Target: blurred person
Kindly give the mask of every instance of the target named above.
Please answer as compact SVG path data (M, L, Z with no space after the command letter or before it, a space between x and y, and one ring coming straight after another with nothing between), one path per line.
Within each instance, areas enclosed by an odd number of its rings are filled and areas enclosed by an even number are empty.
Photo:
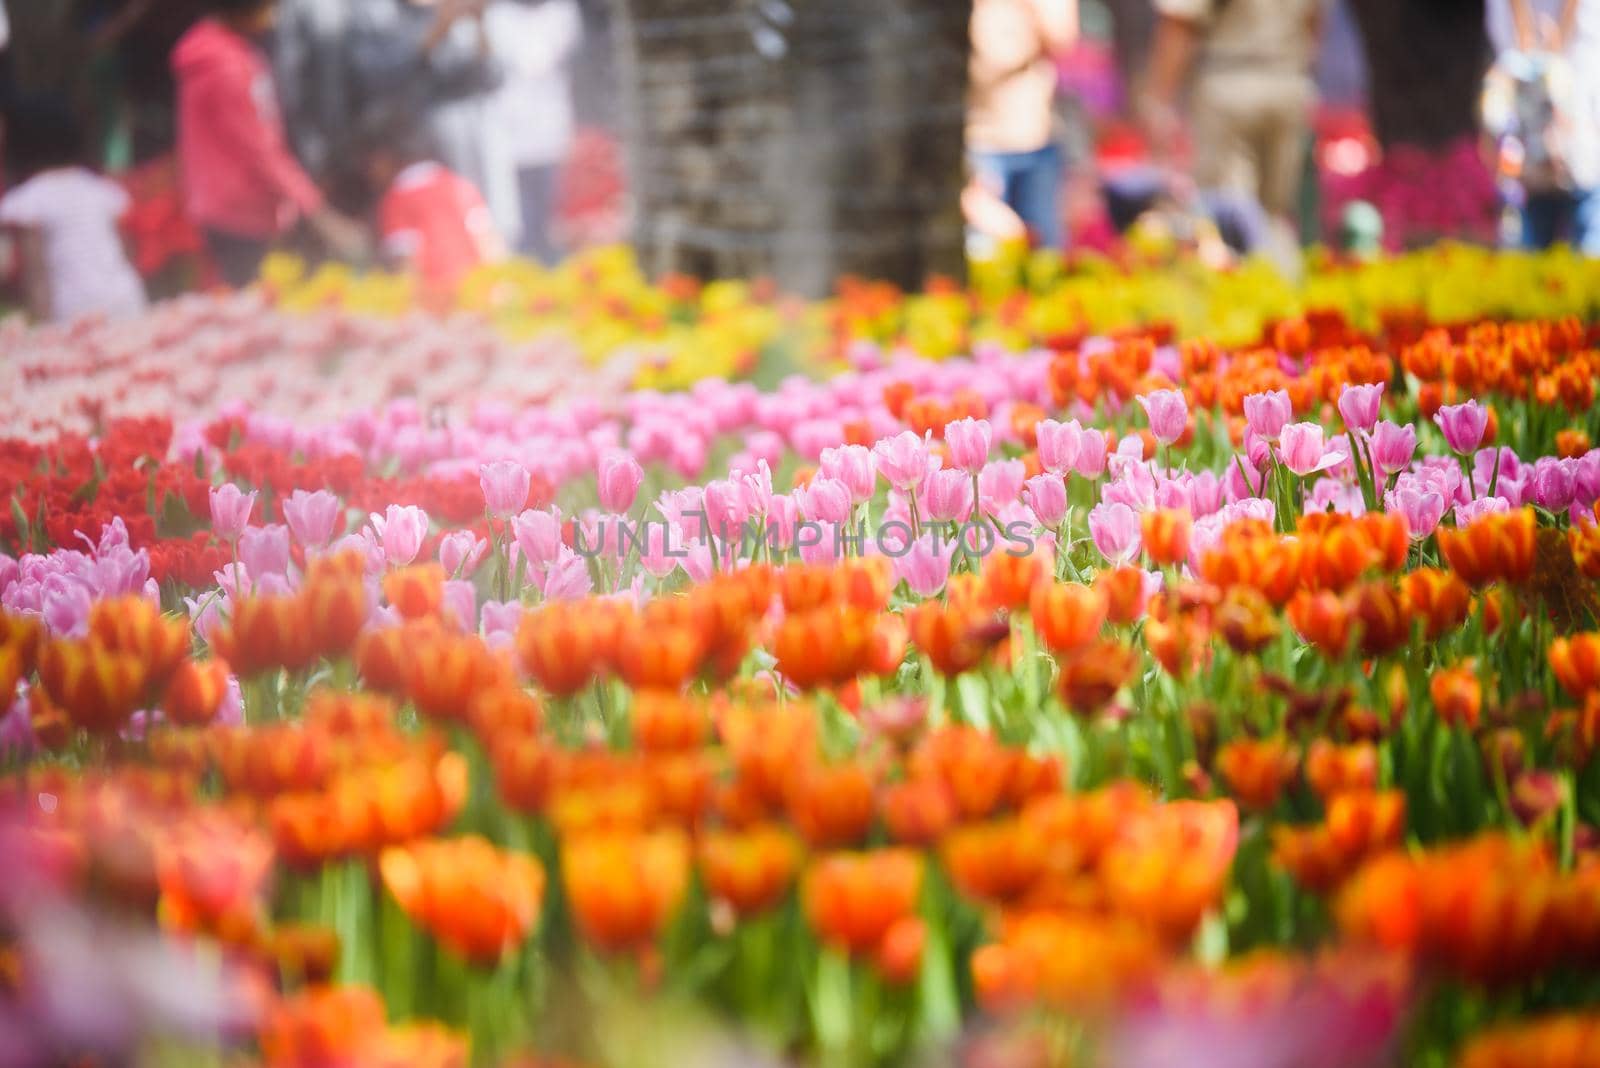
M1490 0L1486 8L1489 36L1497 57L1485 96L1486 119L1492 133L1501 134L1502 167L1520 185L1523 198L1521 244L1538 250L1566 240L1585 255L1600 255L1600 0Z
M1147 81L1140 109L1145 132L1158 158L1170 162L1182 128L1178 102L1193 72L1190 114L1194 182L1205 192L1252 198L1268 214L1284 260L1292 259L1301 184L1305 176L1311 115L1316 95L1313 68L1318 50L1322 0L1154 0L1158 18Z
M490 107L494 136L504 142L516 170L520 231L516 236L518 252L548 265L558 257L551 227L563 167L572 151L575 123L570 64L582 40L582 20L576 0L494 0L485 11L486 31L503 79Z
M502 259L505 251L483 197L471 182L440 164L427 132L404 112L394 111L372 116L365 127L363 155L367 176L379 198L377 213L383 253L391 265L416 277L428 298L444 302L454 295L462 280L480 265Z
M971 24L972 51L966 141L981 187L999 191L1002 200L1020 217L1041 246L1058 249L1063 246L1061 192L1064 168L1062 152L1055 141L1053 105L1058 79L1056 60L1074 48L1078 35L1078 0L975 0Z
M62 101L46 97L18 99L7 110L4 132L7 177L19 182L0 199L0 224L13 231L19 255L21 277L29 311L37 320L61 322L92 314L120 317L139 314L147 304L142 284L125 251L117 225L132 203L123 187L85 167L84 134L70 108Z
M181 180L188 213L203 232L207 249L227 284L240 287L253 281L272 243L298 221L305 220L335 255L358 260L365 254L365 238L360 226L329 208L319 190L289 150L267 57L254 41L272 25L277 0L208 0L210 14L184 35L171 55L178 84L178 147Z
M297 155L309 172L328 182L343 177L340 149L355 132L351 77L345 55L345 38L351 18L351 0L282 0L274 34L273 63L285 125Z
M502 233L520 233L521 221L515 168L509 148L490 118L501 77L484 16L491 0L353 0L346 43L359 114L394 107L411 108L436 145L440 162L481 190Z

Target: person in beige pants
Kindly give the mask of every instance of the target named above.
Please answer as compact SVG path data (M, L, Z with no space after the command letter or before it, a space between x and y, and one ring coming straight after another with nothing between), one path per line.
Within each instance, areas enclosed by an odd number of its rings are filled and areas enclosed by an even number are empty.
M1189 115L1195 183L1204 191L1253 198L1283 233L1290 234L1297 211L1315 89L1312 73L1319 29L1321 0L1154 0L1159 18L1147 84L1141 103L1141 118L1158 156L1169 152L1182 126L1178 102L1193 70Z

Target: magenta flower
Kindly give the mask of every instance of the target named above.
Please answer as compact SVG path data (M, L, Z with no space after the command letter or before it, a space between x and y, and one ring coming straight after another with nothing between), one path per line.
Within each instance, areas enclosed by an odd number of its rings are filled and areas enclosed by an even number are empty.
M930 469L930 456L925 440L909 430L882 440L874 444L873 451L879 473L898 491L907 492L919 485Z
M1374 467L1386 478L1410 467L1417 446L1415 430L1410 424L1398 425L1386 420L1377 423L1373 431L1370 448Z
M290 532L286 526L274 524L266 526L245 528L238 540L239 559L251 576L257 579L270 575L285 576L290 566Z
M1457 528L1467 528L1487 514L1508 513L1513 510L1511 503L1505 498L1498 496L1480 498L1457 506L1455 510L1455 520Z
M1408 484L1399 486L1385 494L1385 511L1401 515L1405 519L1412 539L1421 541L1431 535L1441 520L1446 509L1446 500L1437 491L1417 485Z
M849 488L852 502L858 505L872 499L876 486L877 472L872 451L862 445L845 445L823 449L820 455L819 473L843 483Z
M512 521L513 536L523 557L536 567L548 567L556 561L562 547L562 517L558 507L543 511L527 510L516 516Z
M604 509L613 513L623 513L629 510L633 504L644 476L643 470L631 453L620 449L608 449L601 454L597 471L600 502Z
M913 542L895 562L895 572L898 579L905 582L916 596L927 598L937 595L944 587L949 577L951 563L958 544L954 539L943 539L932 531Z
M1459 455L1467 455L1477 449L1481 443L1487 426L1488 411L1475 400L1470 400L1462 404L1443 406L1434 414L1434 421L1442 431L1450 449Z
M844 523L849 519L852 506L850 488L842 481L826 477L816 477L808 486L797 489L793 495L800 513L805 519L816 522Z
M1288 425L1282 428L1279 459L1289 470L1298 476L1303 477L1335 465L1343 458L1343 454L1327 448L1323 427L1316 423L1305 422Z
M767 519L766 537L770 547L779 551L784 551L790 548L793 544L800 517L797 503L793 495L775 493L770 503Z
M1277 390L1248 395L1243 400L1243 409L1248 428L1267 442L1276 442L1292 415L1292 405L1287 390Z
M1575 461L1558 459L1550 457L1542 457L1536 462L1533 477L1533 495L1536 503L1547 510L1556 513L1564 511L1573 504L1576 496Z
M480 465L479 472L480 485L489 513L496 518L507 519L521 511L526 506L530 487L530 473L523 465L511 460L500 460Z
M1065 518L1068 508L1066 485L1060 474L1047 472L1026 480L1024 485L1023 498L1042 526L1053 529L1059 526Z
M1140 519L1133 509L1124 504L1103 502L1090 511L1088 522L1091 537L1097 549L1115 566L1126 564L1139 554L1141 547Z
M322 549L332 539L342 508L342 503L336 495L326 490L311 492L296 490L281 501L281 507L290 532L303 548L310 550Z
M237 540L247 525L257 496L256 491L245 493L232 483L224 483L210 490L209 499L213 532L219 539L230 543Z
M1045 471L1064 476L1072 470L1077 463L1085 432L1076 420L1063 423L1052 420L1039 421L1035 428L1038 458Z
M587 561L572 549L562 545L557 558L546 571L541 588L542 595L548 600L578 600L589 594L593 587Z
M1377 421L1385 389L1384 384L1349 384L1344 387L1338 400L1338 409L1349 431L1370 432Z
M944 440L949 450L952 465L971 475L977 473L987 461L992 442L992 429L989 421L974 419L969 417L946 424Z
M971 478L963 471L952 468L936 470L929 475L923 487L924 503L929 518L936 522L963 522L970 516L973 503L973 487Z
M422 508L412 505L390 505L382 516L376 514L370 515L370 521L380 540L386 563L392 567L402 567L413 563L429 530L429 517Z
M442 535L439 545L439 560L448 575L452 577L465 577L471 575L482 559L488 548L488 542L467 530L459 530Z
M1099 479L1105 473L1107 458L1107 448L1105 436L1098 430L1091 428L1082 433L1074 469L1081 477L1092 480Z
M1187 428L1188 410L1184 396L1179 390L1157 390L1137 398L1148 418L1151 431L1160 444L1168 447L1181 438Z

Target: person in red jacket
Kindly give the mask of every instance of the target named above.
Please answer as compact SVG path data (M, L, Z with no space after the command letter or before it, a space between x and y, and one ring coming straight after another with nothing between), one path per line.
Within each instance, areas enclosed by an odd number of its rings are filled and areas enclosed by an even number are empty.
M336 255L360 259L366 242L360 226L333 211L289 150L269 63L253 39L270 29L278 0L207 0L211 14L196 24L175 46L171 60L178 87L178 153L186 210L203 232L208 250L225 280L236 287L252 281L274 240L299 221L306 221Z

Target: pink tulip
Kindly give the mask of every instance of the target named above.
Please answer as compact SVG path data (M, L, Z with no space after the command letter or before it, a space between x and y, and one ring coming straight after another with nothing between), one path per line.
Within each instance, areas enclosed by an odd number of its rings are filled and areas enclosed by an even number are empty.
M1088 521L1091 537L1097 549L1114 565L1124 565L1137 556L1141 548L1140 519L1131 507L1120 503L1101 503L1091 510Z
M682 554L674 548L675 532L668 524L646 521L640 534L640 563L642 568L656 580L663 579L677 568Z
M261 527L250 527L243 531L238 540L239 559L252 577L259 578L269 575L287 575L290 563L290 533L286 526L275 524Z
M909 430L879 441L872 447L879 473L898 491L907 492L920 484L928 472L930 457L925 440Z
M858 505L871 500L875 492L877 474L873 452L863 445L844 445L825 449L821 452L819 469L821 474L844 483L849 489L853 503Z
M386 563L392 567L403 567L413 562L418 554L429 529L429 517L422 508L412 505L390 505L383 516L373 514L370 518L371 524L378 534Z
M1047 472L1026 480L1022 496L1042 526L1051 529L1058 527L1064 520L1068 509L1066 485L1060 474Z
M1005 505L1018 500L1026 477L1026 465L1020 460L1003 460L987 464L980 473L978 479L979 505L986 513L993 514Z
M1098 430L1091 428L1082 433L1074 469L1081 477L1092 480L1101 478L1105 471L1107 458L1107 446L1105 436Z
M455 579L445 581L441 609L442 616L454 624L457 629L470 633L476 629L477 617L477 596L475 586L470 581Z
M1152 433L1160 444L1168 447L1181 438L1187 429L1188 409L1184 396L1179 390L1157 390L1138 398L1147 416Z
M768 511L766 537L770 547L778 551L785 551L792 547L800 517L796 500L794 495L774 494Z
M1244 413L1248 428L1267 442L1276 442L1292 415L1292 405L1287 390L1274 390L1246 396L1243 401Z
M1292 472L1298 476L1303 477L1341 462L1342 454L1327 449L1323 427L1316 423L1304 422L1285 426L1281 433L1279 460Z
M1442 431L1450 449L1459 455L1466 455L1476 450L1481 443L1487 426L1488 411L1475 400L1470 400L1462 404L1443 406L1434 414L1434 421Z
M1377 422L1386 386L1381 384L1349 384L1344 387L1338 400L1338 409L1345 423L1347 430L1369 432Z
M807 486L796 490L794 495L799 512L805 519L816 522L843 523L850 518L852 500L849 487L840 480L824 477L817 477Z
M506 520L521 511L526 505L530 487L530 473L522 464L509 460L501 460L480 465L479 471L480 487L484 496L487 509L492 516Z
M625 513L632 507L644 476L643 470L631 453L620 449L608 449L600 456L597 473L600 501L603 508L611 513Z
M988 458L992 442L992 429L989 421L974 419L969 417L946 424L944 440L948 448L952 465L972 475L982 469Z
M1385 478L1405 470L1411 464L1417 445L1415 431L1411 424L1397 425L1387 420L1381 420L1374 428L1370 445L1371 454L1374 466Z
M964 522L971 513L973 502L973 487L971 478L963 471L951 468L936 470L929 475L923 487L923 502L929 518L935 522Z
M1558 513L1566 510L1573 504L1576 494L1575 461L1558 459L1550 457L1542 457L1535 465L1533 480L1534 501L1540 506L1551 512Z
M1457 528L1467 528L1487 514L1508 513L1513 510L1511 503L1502 496L1480 498L1458 506L1455 510L1455 520Z
M213 532L219 540L232 543L237 540L247 525L257 496L257 491L245 493L232 483L224 483L210 490L209 501Z
M459 530L442 535L439 546L439 559L447 574L452 577L468 577L480 563L488 548L488 542L467 530Z
M1412 540L1422 540L1431 535L1442 518L1446 508L1445 498L1436 491L1417 485L1402 485L1385 494L1385 509L1389 512L1398 514L1405 518Z
M504 648L512 645L523 614L523 605L518 601L500 602L487 600L481 607L481 628L484 639L493 648Z
M1038 459L1045 471L1064 476L1072 470L1077 462L1085 432L1076 420L1063 423L1052 420L1045 420L1038 423L1035 428Z
M546 600L578 600L589 594L593 587L587 561L572 549L563 545L556 559L543 576L541 591Z
M913 542L895 562L895 572L898 579L905 582L914 594L923 598L933 597L943 589L949 577L951 562L958 545L954 539L942 538L932 531Z
M562 517L559 509L554 507L546 511L527 510L515 517L512 522L513 536L522 555L532 566L547 567L556 561L563 546L562 537Z
M326 490L311 492L296 490L281 501L281 508L290 531L303 548L313 550L324 548L333 536L343 506L336 495Z

